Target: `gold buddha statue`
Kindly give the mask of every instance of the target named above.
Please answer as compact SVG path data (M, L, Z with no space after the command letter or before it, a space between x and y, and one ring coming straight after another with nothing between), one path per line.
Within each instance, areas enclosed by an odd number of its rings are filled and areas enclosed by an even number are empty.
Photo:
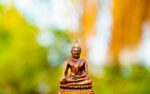
M86 60L82 59L80 59L81 48L80 47L77 40L76 42L75 40L75 42L71 50L72 58L67 60L66 60L64 68L64 73L63 77L60 81L60 88L63 89L92 89L92 80L89 78L87 78L88 72L88 65ZM70 73L69 76L67 76L68 72L69 68L70 69Z

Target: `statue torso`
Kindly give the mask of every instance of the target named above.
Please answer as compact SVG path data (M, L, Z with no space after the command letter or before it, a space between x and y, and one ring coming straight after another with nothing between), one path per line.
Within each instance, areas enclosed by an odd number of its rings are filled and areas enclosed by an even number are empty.
M68 65L71 71L71 74L69 75L73 76L77 75L81 75L82 72L84 67L85 61L86 60L82 60L80 59L76 61L74 61L71 59L68 60Z

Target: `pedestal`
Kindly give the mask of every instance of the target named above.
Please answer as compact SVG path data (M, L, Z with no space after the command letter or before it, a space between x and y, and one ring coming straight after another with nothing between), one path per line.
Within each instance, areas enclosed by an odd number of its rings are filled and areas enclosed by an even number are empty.
M90 91L61 91L57 94L94 94L94 92Z
M88 84L78 85L79 84L71 85L67 85L61 84L60 86L59 93L57 94L94 94L94 91L92 89L92 84Z

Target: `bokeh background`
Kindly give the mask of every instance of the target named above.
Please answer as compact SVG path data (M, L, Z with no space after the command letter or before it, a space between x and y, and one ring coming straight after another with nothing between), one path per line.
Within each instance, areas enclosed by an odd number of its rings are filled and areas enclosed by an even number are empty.
M62 76L63 72L63 66L65 59L70 58L70 50L75 39L79 40L82 50L81 58L87 59L89 66L89 77L93 79L93 88L96 94L150 94L150 0L0 0L0 94L57 94L59 89L59 80Z

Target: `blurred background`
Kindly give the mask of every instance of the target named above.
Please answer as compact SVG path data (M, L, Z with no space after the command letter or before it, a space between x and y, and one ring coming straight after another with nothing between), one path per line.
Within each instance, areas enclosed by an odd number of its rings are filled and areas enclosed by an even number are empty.
M89 67L89 77L93 79L93 88L96 94L150 94L150 0L0 0L0 94L57 94L59 87L59 79L62 77L64 60L71 57L70 50L75 39L79 40L82 50L81 58L87 59Z

